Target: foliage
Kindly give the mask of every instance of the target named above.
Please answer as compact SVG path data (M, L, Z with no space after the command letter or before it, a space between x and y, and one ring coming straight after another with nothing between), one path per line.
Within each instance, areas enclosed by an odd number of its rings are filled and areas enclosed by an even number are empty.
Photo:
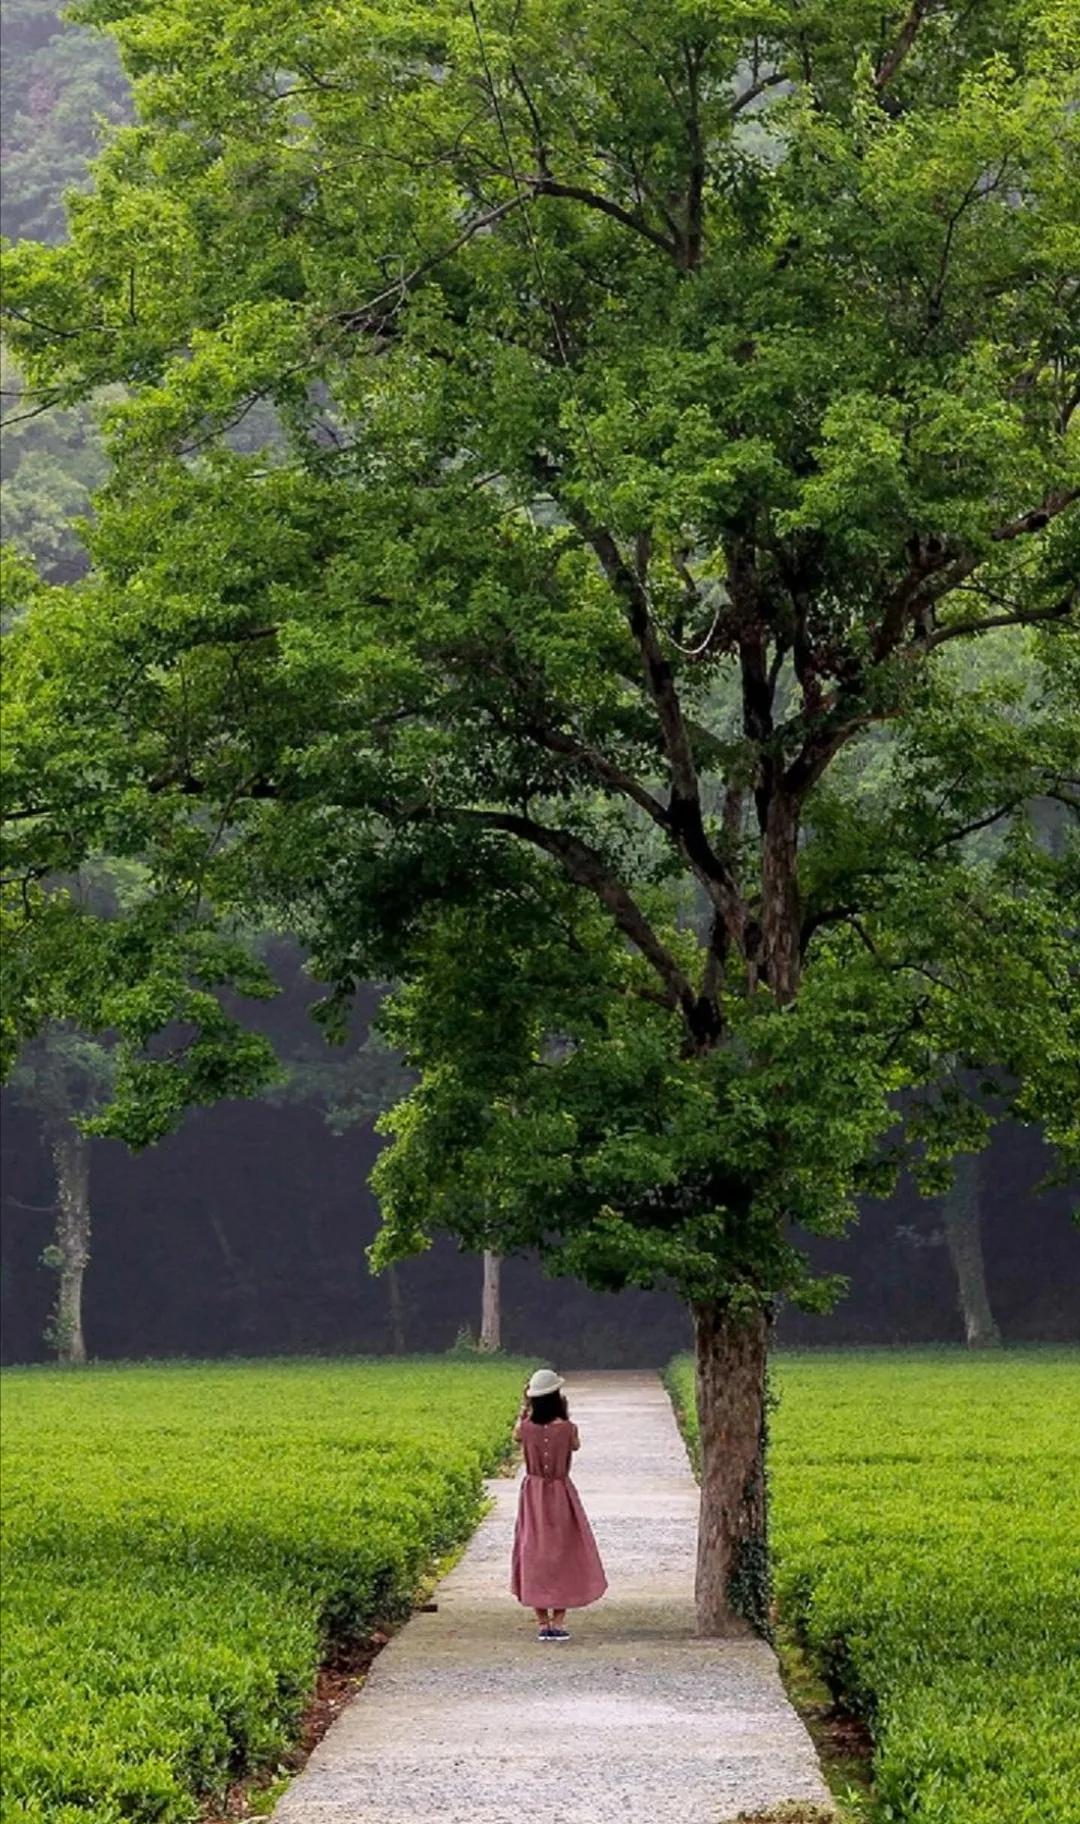
M1080 1802L1075 1746L1078 1687L1074 1645L1080 1629L1080 1457L1074 1416L1080 1391L1080 1361L1075 1352L1032 1351L994 1358L943 1352L779 1353L772 1362L780 1405L772 1423L772 1515L778 1596L784 1618L798 1628L836 1696L874 1729L875 1818L903 1824L1070 1824ZM696 1428L692 1362L686 1356L673 1363L667 1375L691 1449Z
M458 1363L417 1359L401 1363L294 1361L100 1366L73 1377L61 1370L6 1370L3 1377L6 1463L4 1476L5 1816L13 1824L182 1824L196 1805L243 1773L270 1766L293 1741L326 1645L404 1616L428 1562L466 1537L481 1512L482 1480L504 1453L525 1365L510 1361Z
M471 1246L539 1247L554 1271L575 1273L600 1290L664 1280L706 1296L722 1276L736 1288L748 1247L757 1250L771 1285L814 1299L800 1256L777 1236L770 1241L790 1148L787 1190L792 1197L805 1170L805 1218L830 1224L829 1193L871 1142L856 1100L863 1024L852 978L836 979L834 993L850 995L848 1017L808 996L782 1021L766 1002L748 1014L743 1045L716 1050L707 1062L682 1056L664 1010L643 1008L628 992L638 968L600 915L563 893L567 945L545 942L530 905L440 916L422 972L394 997L385 1021L388 1035L426 1071L420 1086L380 1125L396 1137L373 1174L386 1222L374 1258L424 1245L433 1225L448 1226ZM741 1223L709 1211L705 1190L718 1158L761 1171L760 1200ZM798 1132L803 1117L797 1090L821 1070L824 1035L833 1039L835 1100L821 1112L813 1139ZM816 1047L807 1042L815 1012L825 1033ZM779 1161L775 1179L768 1181L769 1156ZM745 1069L753 1045L757 1070Z
M398 1055L383 1042L377 1033L370 1033L363 1042L342 1053L331 1049L326 1042L306 1042L281 1059L282 1078L264 1091L264 1099L274 1103L315 1105L323 1109L329 1129L338 1135L359 1124L371 1122L388 1111L393 1102L405 1093L410 1081Z
M84 913L69 890L5 889L3 921L8 934L1 971L4 988L3 1046L6 1065L12 1070L24 1044L54 1024L115 1040L112 1092L105 1108L79 1124L87 1131L145 1146L172 1129L189 1106L256 1091L275 1079L279 1067L270 1041L244 1028L226 1011L218 991L224 986L255 996L273 992L272 980L243 945L160 898L133 908L126 916L111 919Z
M919 9L909 25L860 0L821 9L610 0L303 8L198 1L85 0L78 13L117 35L139 117L112 139L58 249L19 244L7 259L11 349L31 384L70 404L109 382L126 390L107 418L114 473L96 500L86 581L36 599L11 633L13 878L56 876L98 851L147 865L165 930L271 918L308 942L339 1021L359 981L402 979L392 1031L421 1083L394 1118L379 1260L423 1246L432 1220L479 1244L540 1247L555 1267L608 1286L668 1281L691 1299L819 1301L791 1226L835 1233L904 1156L882 1146L906 1089L910 1147L930 1183L979 1123L948 1072L985 1068L1022 1119L1042 1119L1064 1158L1078 1148L1077 857L1037 843L1025 807L1039 797L1076 805L1078 497L1075 341L1077 33L1056 0ZM1034 628L1021 692L1007 663L984 676L950 655L1009 640L1014 626ZM57 913L45 891L15 901L15 942L34 957ZM190 1085L145 1120L132 1094L113 1124L139 1141L176 1116ZM282 440L246 454L226 440L269 402ZM38 976L23 967L12 1018L34 1030Z
M113 1068L109 1049L78 1031L58 1025L47 1027L21 1051L18 1066L11 1073L8 1084L15 1098L39 1111L45 1119L63 1120L73 1114L91 1114L108 1096L112 1086Z
M67 583L85 572L88 558L76 532L79 520L89 509L91 493L104 481L108 466L93 427L90 406L79 406L30 416L34 409L20 385L17 371L5 361L1 369L4 392L16 395L14 409L5 411L2 426L0 469L4 500L4 536L13 548L32 561L46 583Z

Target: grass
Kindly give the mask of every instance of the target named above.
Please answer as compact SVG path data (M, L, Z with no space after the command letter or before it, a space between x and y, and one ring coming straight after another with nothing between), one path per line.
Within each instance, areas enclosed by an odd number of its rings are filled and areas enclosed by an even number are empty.
M777 1595L781 1614L836 1697L870 1727L874 1740L874 1819L883 1824L1075 1824L1080 1817L1080 1761L1075 1722L1080 1712L1080 1352L1033 1350L973 1357L958 1351L807 1352L777 1355L771 1373L780 1404L772 1417L771 1502ZM668 1374L695 1450L691 1362L681 1357Z
M177 1824L245 1774L272 1767L293 1741L327 1647L407 1614L428 1565L468 1536L483 1509L483 1476L496 1470L505 1453L526 1364L506 1360L289 1360L94 1365L87 1370L13 1369L3 1373L4 1824Z

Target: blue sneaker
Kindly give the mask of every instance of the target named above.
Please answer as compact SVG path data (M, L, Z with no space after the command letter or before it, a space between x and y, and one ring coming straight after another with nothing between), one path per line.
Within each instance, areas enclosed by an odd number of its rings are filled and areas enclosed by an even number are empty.
M538 1641L544 1642L554 1638L554 1633L552 1629L548 1627L544 1627L539 1630L537 1636Z
M557 1641L563 1641L568 1640L572 1637L570 1633L567 1629L560 1627L554 1627L548 1630L548 1638Z

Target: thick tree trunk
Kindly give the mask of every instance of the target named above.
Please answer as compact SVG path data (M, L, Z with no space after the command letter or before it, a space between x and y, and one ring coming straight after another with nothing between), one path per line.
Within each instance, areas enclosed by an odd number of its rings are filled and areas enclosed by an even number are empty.
M58 1361L68 1364L84 1364L87 1358L83 1328L82 1307L84 1273L89 1262L90 1214L90 1142L70 1121L63 1120L52 1127L49 1142L57 1178L59 1204L56 1233L56 1255L59 1280L57 1303L51 1323L51 1338L56 1348Z
M395 1355L403 1355L406 1351L406 1342L404 1310L399 1274L396 1266L392 1261L385 1269L387 1282L392 1350Z
M1001 1347L1001 1335L991 1309L987 1290L981 1234L979 1201L980 1163L977 1155L961 1154L956 1158L954 1183L943 1204L943 1220L949 1254L956 1276L959 1300L967 1344L972 1348Z
M691 1305L695 1331L697 1404L701 1453L701 1482L696 1584L697 1624L701 1635L745 1635L768 1630L769 1588L765 1469L765 1379L768 1321L764 1311L737 1313L718 1301L701 1301Z
M483 1351L493 1352L501 1349L501 1255L486 1249L483 1255L483 1279L481 1324L479 1340L479 1348Z

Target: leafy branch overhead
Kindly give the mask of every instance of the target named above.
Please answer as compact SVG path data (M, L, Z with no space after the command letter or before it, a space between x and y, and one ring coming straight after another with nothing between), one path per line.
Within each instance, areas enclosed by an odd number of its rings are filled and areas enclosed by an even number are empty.
M96 499L87 579L40 596L12 633L9 672L19 720L9 762L15 924L28 945L53 896L37 889L97 852L139 856L178 927L270 916L303 935L342 1004L362 980L400 978L399 1036L422 1080L399 1116L385 1172L388 1251L465 1204L604 1282L667 1276L690 1292L806 1290L781 1225L838 1226L880 1160L894 1092L978 1064L1067 1152L1076 1145L1075 862L1035 839L1027 812L1035 801L1076 813L1079 547L1076 27L1055 0L879 7L558 0L357 7L206 7L84 0L77 13L116 35L134 88L139 123L116 133L59 249L20 244L6 257L7 340L29 385L67 403L122 385L104 417L114 471ZM279 435L254 455L229 447L249 415L271 406Z

